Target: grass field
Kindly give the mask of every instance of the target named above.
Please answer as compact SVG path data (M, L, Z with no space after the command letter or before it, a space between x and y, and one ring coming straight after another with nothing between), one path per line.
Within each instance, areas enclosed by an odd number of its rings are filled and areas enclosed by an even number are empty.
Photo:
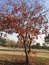
M0 50L0 65L25 65L25 54L24 51L23 52L18 52L18 51L16 51L16 50L20 50L20 51L24 49L20 49L20 48L6 48L6 47L5 48L4 47L3 48L1 47L0 49L4 49L4 50ZM30 62L30 65L49 65L49 51L48 50L37 50L37 49L32 49L30 55L29 55L29 62ZM33 52L36 52L36 54L33 54ZM7 50L6 52L5 50ZM12 50L12 51L11 51ZM15 51L14 50L15 50Z

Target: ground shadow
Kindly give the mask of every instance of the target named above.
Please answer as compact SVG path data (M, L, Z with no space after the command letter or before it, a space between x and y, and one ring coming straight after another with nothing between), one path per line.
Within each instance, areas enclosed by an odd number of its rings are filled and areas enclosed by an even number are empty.
M26 63L24 62L17 62L16 60L16 62L4 61L0 61L0 65L26 65Z

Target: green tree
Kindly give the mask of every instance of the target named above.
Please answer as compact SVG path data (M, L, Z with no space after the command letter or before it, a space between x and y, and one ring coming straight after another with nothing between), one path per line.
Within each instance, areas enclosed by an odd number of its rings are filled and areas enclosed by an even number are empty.
M36 43L36 47L37 49L41 49L40 43Z
M6 39L5 39L0 36L0 45L3 46L5 45L6 41Z
M31 47L32 49L36 49L36 45L32 45Z

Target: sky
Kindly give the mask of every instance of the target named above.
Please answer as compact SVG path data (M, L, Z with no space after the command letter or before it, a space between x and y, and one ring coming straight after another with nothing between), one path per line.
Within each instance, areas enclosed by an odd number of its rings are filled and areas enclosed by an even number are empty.
M13 40L18 41L17 34L13 33L14 34L9 35L11 34L8 34L8 38L11 40ZM40 35L38 39L37 41L36 39L36 42L43 43L44 41L44 34L43 36L42 34L40 39ZM46 9L49 9L49 0L44 0L44 3L46 7ZM6 2L9 0L0 0L0 6L1 6ZM49 21L49 11L47 14L48 19ZM32 0L24 0L27 1L32 2ZM21 1L19 0L11 0L14 1ZM29 2L28 5L30 5ZM11 6L10 8L12 8ZM33 0L33 1L34 1L35 0ZM49 27L49 24L48 25ZM49 31L49 30L48 29L48 31Z
M18 34L14 33L12 34L8 34L4 32L0 32L4 34L1 36L7 39L12 40L16 42L18 41L18 37L17 39ZM6 37L3 36L6 34Z

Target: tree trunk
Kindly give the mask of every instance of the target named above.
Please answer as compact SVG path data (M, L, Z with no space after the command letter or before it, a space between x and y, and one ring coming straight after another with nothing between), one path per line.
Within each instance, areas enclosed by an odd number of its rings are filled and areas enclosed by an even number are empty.
M25 41L24 41L25 54L26 54L26 65L29 65L29 57L28 57L28 50L27 50L27 46L25 45ZM24 40L24 39L23 39Z
M26 54L26 64L28 65L29 64L29 60L27 52Z
M26 59L26 65L30 64L29 63L29 61L28 52L26 46L25 45L25 49Z
M28 52L29 54L31 50L30 48L30 44L28 48L29 49Z

